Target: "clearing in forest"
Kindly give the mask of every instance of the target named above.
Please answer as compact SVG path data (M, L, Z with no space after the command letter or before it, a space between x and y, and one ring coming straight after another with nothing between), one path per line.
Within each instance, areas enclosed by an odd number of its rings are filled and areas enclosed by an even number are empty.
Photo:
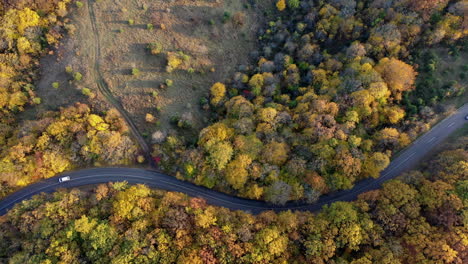
M45 103L36 110L40 111L53 109L79 101L86 101L98 109L105 110L112 107L99 93L93 77L93 62L94 37L88 5L92 5L101 46L100 55L101 74L108 83L113 94L121 103L143 135L149 135L158 129L156 123L164 130L169 130L172 117L185 115L191 122L192 127L197 131L207 124L208 118L200 106L200 99L207 94L212 84L224 80L235 72L239 66L248 62L250 51L256 50L256 39L260 16L248 3L248 0L204 1L180 0L174 1L105 0L83 2L84 6L74 11L70 22L74 28L74 33L65 39L55 53L44 57L41 62L42 79L38 82L37 90ZM82 79L70 81L76 71L83 75ZM88 88L93 94L92 98L83 95L83 88ZM151 114L156 118L150 122L145 121L146 114ZM67 65L74 69L72 74L66 72Z

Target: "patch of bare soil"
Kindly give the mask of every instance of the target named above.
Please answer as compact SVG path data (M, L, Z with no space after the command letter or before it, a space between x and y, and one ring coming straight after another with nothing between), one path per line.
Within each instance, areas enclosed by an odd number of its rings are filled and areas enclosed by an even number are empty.
M180 116L188 112L193 116L193 127L197 130L203 128L207 122L206 114L199 107L200 98L207 94L212 84L219 81L223 81L233 73L240 64L245 64L248 60L249 52L256 49L256 38L260 17L252 8L246 8L248 0L228 0L224 1L206 0L151 1L135 0L105 0L94 4L101 46L101 70L113 93L121 102L141 131L149 135L156 130L156 125L145 122L145 115L149 113L155 116L164 130L170 129L170 119L174 116ZM177 69L171 72L166 71L168 52L184 53L190 62L194 72ZM161 54L151 55L147 47L149 43L160 43L163 49ZM173 80L173 85L166 88L160 88L168 80ZM139 75L132 75L132 69L139 69ZM223 17L228 17L224 24Z

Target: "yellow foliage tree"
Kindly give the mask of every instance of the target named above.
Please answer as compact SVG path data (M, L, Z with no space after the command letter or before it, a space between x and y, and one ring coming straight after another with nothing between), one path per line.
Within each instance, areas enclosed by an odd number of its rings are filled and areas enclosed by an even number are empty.
M145 209L150 209L145 207L143 201L151 195L151 190L147 187L143 185L136 185L138 186L133 186L124 191L123 191L118 194L116 199L113 203L113 209L115 213L119 218L124 219L132 220L136 219L145 215Z
M105 121L99 116L94 114L90 114L88 117L88 123L94 128L99 131L109 130L109 124L105 123Z
M217 142L226 140L233 136L233 130L222 123L216 123L212 125L203 129L200 133L199 142L200 145L206 148L210 147L213 144Z
M96 227L97 223L98 222L94 219L90 219L85 215L81 215L83 216L79 219L75 221L74 226L75 230L80 233L82 233L86 235L90 233Z
M286 0L279 0L276 4L276 6L279 11L283 11L286 7Z
M226 89L225 85L219 82L217 82L211 87L210 91L212 99L211 98L211 103L214 105L218 105L225 96L226 94Z
M15 76L16 74L15 69L12 67L4 63L0 62L0 86L1 84L0 89L5 89L1 86L6 86L10 84L11 78ZM15 59L14 57L10 59Z
M257 236L258 243L263 246L267 246L268 252L274 256L278 256L286 250L288 241L288 237L282 236L277 227L272 227L270 228L266 228L261 231Z
M263 87L264 83L264 78L262 74L254 74L249 81L249 86L252 90L253 94L258 95L259 95L262 87Z
M66 16L68 12L67 13L67 8L66 4L70 1L68 0L64 1L62 1L57 4L57 9L56 11L57 15L62 17Z
M195 214L195 221L196 225L203 228L207 228L211 226L216 224L217 219L215 211L215 207L210 206L204 210L201 210Z
M11 94L9 98L9 109L15 109L17 106L19 109L23 109L22 107L26 104L28 99L27 98L25 94L21 91L17 91L17 92Z
M19 37L17 41L17 48L19 53L22 54L30 53L34 52L30 43L25 37Z
M370 88L368 90L371 95L377 100L381 102L385 102L386 100L390 95L391 94L386 83L384 82L378 82L370 84Z
M98 137L94 135L92 136L90 136L90 138L89 143L85 146L84 147L84 153L89 152L99 155L102 154L103 148L102 144Z
M26 9L20 10L18 12L18 25L17 23L18 32L22 35L24 35L25 31L26 28L34 26L39 26L41 21L40 20L40 16L34 11L28 8L24 8Z
M414 88L414 84L417 73L414 70L412 66L407 64L404 62L394 58L385 58L380 60L378 64L375 68L376 71L379 72L387 84L392 94L396 100L401 100L402 92L410 90Z
M241 154L227 165L225 172L225 174L227 182L233 186L233 188L238 190L242 188L247 181L248 179L248 174L247 167L251 164L252 160L246 155Z
M36 146L39 150L45 150L50 141L50 138L47 133L44 133L37 139Z
M21 10L14 9L12 8L7 11L0 23L3 30L3 35L6 39L10 41L18 38L24 35L26 28L36 26L40 26L41 22L40 16L34 11L28 8L25 8Z
M400 120L404 118L405 114L405 111L401 108L397 106L394 106L390 107L386 107L384 111L385 111L385 114L391 124L395 124L399 122Z
M256 159L258 155L261 151L263 144L260 139L257 138L255 134L251 134L253 135L245 136L241 135L237 136L234 140L234 146L236 150L236 152L247 155L252 159Z
M400 147L404 147L410 144L411 143L411 139L409 137L407 133L401 133L398 140L399 142Z
M366 177L370 177L377 178L380 176L380 172L386 168L389 165L390 161L389 157L383 153L379 152L376 152L370 156L366 158L363 164L361 173Z
M283 142L271 142L264 147L263 152L263 157L267 163L273 164L278 166L282 165L286 162L288 158L289 148L287 144Z
M235 118L250 117L253 113L254 108L253 104L244 97L242 96L236 96L232 98L226 103L227 112L229 116Z
M69 120L60 120L50 124L46 130L48 134L52 136L56 139L60 141L64 141L68 136L68 128L72 122Z
M272 123L273 123L277 114L277 110L273 108L269 107L265 108L261 108L258 112L258 118L261 122Z
M50 177L54 175L62 172L72 167L72 165L69 160L64 157L66 156L62 154L64 153L52 152L45 152L43 156L43 160L46 167L50 168L48 177Z
M374 97L370 94L368 90L361 90L354 92L350 95L353 100L354 106L356 106L356 110L359 114L360 118L361 117L369 116L372 112L373 110L372 108L372 104L374 101Z
M167 72L171 72L175 70L180 67L184 61L181 55L173 52L168 52L167 54L167 58L168 62L167 63L166 70Z
M215 169L216 167L219 171L220 170L224 169L226 165L230 160L232 156L233 152L233 149L230 143L225 141L221 141L209 146L207 150L209 154L208 160Z
M245 196L251 199L259 199L263 196L264 190L264 188L259 186L256 184L252 184L246 189L245 194Z

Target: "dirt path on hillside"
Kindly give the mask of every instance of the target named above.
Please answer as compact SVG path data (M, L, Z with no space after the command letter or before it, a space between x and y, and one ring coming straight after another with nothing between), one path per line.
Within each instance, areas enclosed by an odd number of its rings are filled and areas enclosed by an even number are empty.
M169 1L157 0L108 0L94 4L98 23L97 27L101 33L101 72L113 94L122 104L144 136L149 136L157 130L162 130L169 134L174 133L187 138L197 137L199 131L210 123L210 112L202 109L200 105L200 99L208 95L210 87L216 82L224 82L238 70L240 64L247 65L249 61L249 52L257 49L257 33L262 15L257 14L258 10L246 7L248 0L202 0L198 1L186 0ZM170 72L166 71L168 53L180 53L188 55L193 72L181 69ZM173 117L188 116L191 124L191 129L177 129L172 123ZM147 49L148 43L159 43L162 47L162 53L152 56ZM149 113L156 117L158 124L146 122L145 117ZM243 18L243 26L238 25L233 21L236 14ZM173 85L167 88L163 85L168 80L173 80ZM132 68L139 69L140 75L131 75ZM230 14L230 19L223 23L223 14ZM147 28L148 23L154 26L151 30Z
M212 117L209 112L200 107L200 99L208 95L211 85L216 82L223 82L239 69L239 64L248 65L249 51L256 50L259 21L261 15L257 16L257 10L247 6L248 0L193 1L189 0L166 1L160 0L118 0L98 1L91 0L83 2L84 6L73 10L65 23L76 27L75 33L68 34L52 54L44 56L41 60L41 78L38 82L36 89L38 96L43 99L41 104L22 113L22 119L33 119L49 110L56 111L61 107L66 107L79 101L91 105L95 111L104 113L111 108L117 108L127 123L131 132L148 158L151 150L150 137L157 129L168 134L176 133L180 136L196 141L199 130L209 124ZM196 70L192 74L186 70L166 71L168 52L182 52L190 56ZM170 122L174 116L188 116L193 121L190 129L179 129ZM163 52L158 55L150 55L146 46L154 41L163 45ZM83 76L82 81L70 81L74 78L64 70L67 66L71 66L74 72L80 72ZM243 26L236 25L232 20L236 14L245 15ZM81 93L82 88L88 88L97 96L91 99ZM145 116L148 113L156 117L157 122L146 122ZM174 82L173 86L165 88L160 87L168 78ZM232 18L225 23L221 22L225 13L229 13ZM131 68L138 68L141 73L137 76L131 75ZM154 30L147 30L147 23L154 24ZM53 82L59 82L59 88L52 88ZM129 19L134 20L134 25L129 25ZM160 29L160 25L165 25L165 30Z
M137 141L145 155L150 164L152 164L151 153L150 148L146 142L136 126L133 122L129 115L118 100L112 94L107 83L102 76L100 69L100 58L101 54L100 50L101 48L100 41L99 32L96 25L97 24L93 4L92 2L88 2L88 9L93 32L94 36L94 40L92 43L92 47L90 47L91 52L94 62L92 75L97 85L98 89L103 96L107 99L110 104L119 111L121 115L125 120L133 135Z

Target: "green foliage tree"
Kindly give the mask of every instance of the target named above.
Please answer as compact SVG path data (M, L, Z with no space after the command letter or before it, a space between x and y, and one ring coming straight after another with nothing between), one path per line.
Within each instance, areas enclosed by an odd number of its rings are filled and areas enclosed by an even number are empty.
M292 9L295 9L299 7L300 5L300 0L288 0L287 3L288 7Z

